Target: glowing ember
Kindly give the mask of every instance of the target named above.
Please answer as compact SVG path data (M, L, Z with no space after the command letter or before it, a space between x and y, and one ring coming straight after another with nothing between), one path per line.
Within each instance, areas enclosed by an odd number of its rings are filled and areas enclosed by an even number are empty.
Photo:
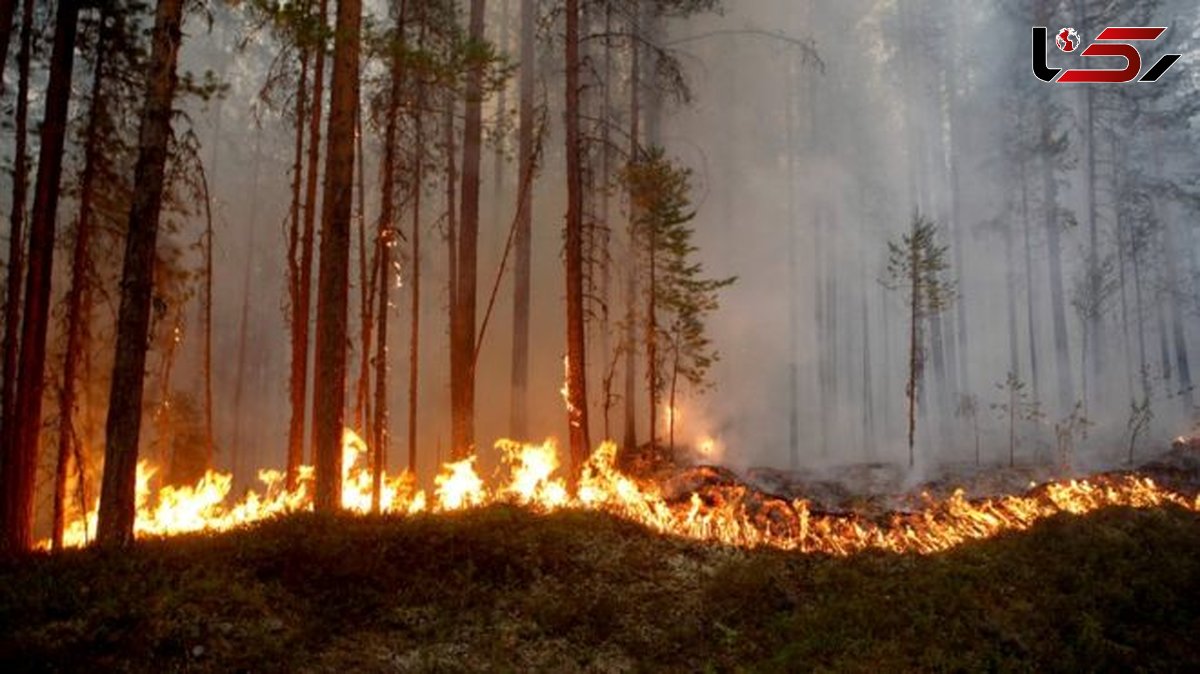
M502 439L497 445L504 467L491 489L477 473L474 457L442 466L431 498L417 488L410 474L384 475L380 509L393 514L452 511L504 502L515 503L542 512L570 508L605 511L667 534L737 546L770 546L783 549L844 555L871 549L924 553L944 551L966 541L990 537L1005 531L1026 529L1040 519L1060 513L1082 514L1111 505L1144 508L1173 505L1200 512L1200 496L1192 500L1157 486L1151 479L1137 476L1098 477L1092 480L1047 484L1026 494L970 502L960 490L941 502L927 496L924 510L911 514L895 514L884 525L852 516L813 513L804 499L789 503L765 498L743 486L726 486L679 501L669 501L655 483L641 482L616 470L617 447L605 442L583 467L573 496L560 475L556 443L524 444ZM163 487L152 497L148 483L156 470L143 461L138 467L136 535L143 536L226 530L279 514L311 508L312 467L302 467L296 491L286 492L281 472L267 469L257 474L263 486L229 505L232 476L210 471L192 487ZM345 431L343 447L343 505L348 510L365 514L371 507L372 482L365 443L353 432ZM96 508L85 517L70 523L64 537L67 546L84 546L95 533ZM700 453L715 452L715 441L700 442Z

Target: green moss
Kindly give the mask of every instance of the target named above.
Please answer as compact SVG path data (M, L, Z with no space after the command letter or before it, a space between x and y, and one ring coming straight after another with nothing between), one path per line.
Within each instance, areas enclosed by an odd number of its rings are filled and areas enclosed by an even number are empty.
M494 671L1178 671L1200 665L1200 516L1177 509L1139 511L1113 508L1084 517L1056 516L1032 528L930 557L870 554L844 559L777 552L734 550L665 538L614 518L575 511L542 516L500 506L449 516L408 518L291 516L232 533L147 541L120 555L89 550L0 561L0 671L379 671L484 669Z

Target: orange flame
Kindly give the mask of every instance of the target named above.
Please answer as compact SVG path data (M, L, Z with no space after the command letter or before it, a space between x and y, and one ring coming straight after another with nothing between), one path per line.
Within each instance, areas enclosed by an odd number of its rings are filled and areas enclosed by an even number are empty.
M601 511L632 520L660 533L737 546L767 546L790 550L845 555L872 549L900 552L933 553L1005 531L1026 529L1040 519L1059 513L1083 514L1107 506L1146 508L1172 505L1200 512L1200 495L1193 500L1157 486L1150 478L1129 475L1047 484L1024 495L969 501L961 489L942 501L926 496L924 509L914 514L893 515L885 525L853 516L813 513L807 500L771 501L742 486L721 487L704 497L695 493L682 502L669 501L657 484L637 480L616 470L617 445L604 442L582 468L575 494L570 493L563 478L557 475L560 466L555 441L527 445L505 439L497 443L504 469L492 489L477 472L474 457L442 466L430 499L409 474L384 475L380 510L399 515L427 512L448 512L508 501L542 512L565 508ZM273 469L258 472L262 488L228 504L232 476L210 471L193 486L163 488L152 495L148 483L156 470L144 461L138 464L136 536L158 536L200 531L223 531L279 514L311 508L313 468L302 466L296 491L285 491L283 474ZM364 440L348 429L343 438L343 507L363 514L371 509L372 482ZM67 546L84 546L94 535L97 511L94 507L86 516L71 522L63 538Z

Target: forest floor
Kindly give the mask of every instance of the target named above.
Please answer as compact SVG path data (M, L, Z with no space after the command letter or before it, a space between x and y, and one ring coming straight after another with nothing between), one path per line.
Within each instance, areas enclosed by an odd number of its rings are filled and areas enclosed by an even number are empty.
M1194 671L1200 664L1200 514L1173 508L1151 510L1107 509L1084 516L1056 515L1031 528L928 556L873 553L841 558L766 550L746 551L667 538L611 516L570 511L541 516L515 507L497 506L450 515L404 518L294 515L230 533L144 541L123 554L86 550L0 561L0 671L369 671L981 671Z

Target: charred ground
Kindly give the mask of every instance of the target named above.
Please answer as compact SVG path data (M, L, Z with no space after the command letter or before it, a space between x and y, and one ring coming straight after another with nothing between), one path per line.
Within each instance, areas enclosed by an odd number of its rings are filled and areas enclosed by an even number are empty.
M572 512L538 515L514 507L498 506L452 515L399 518L292 516L228 534L144 541L125 554L88 550L10 559L0 563L0 665L6 671L460 671L810 670L867 671L930 670L1183 670L1200 660L1200 515L1173 508L1152 510L1108 509L1082 517L1062 515L1031 528L930 556L869 554L840 558L762 550L746 551L669 539L607 515Z

